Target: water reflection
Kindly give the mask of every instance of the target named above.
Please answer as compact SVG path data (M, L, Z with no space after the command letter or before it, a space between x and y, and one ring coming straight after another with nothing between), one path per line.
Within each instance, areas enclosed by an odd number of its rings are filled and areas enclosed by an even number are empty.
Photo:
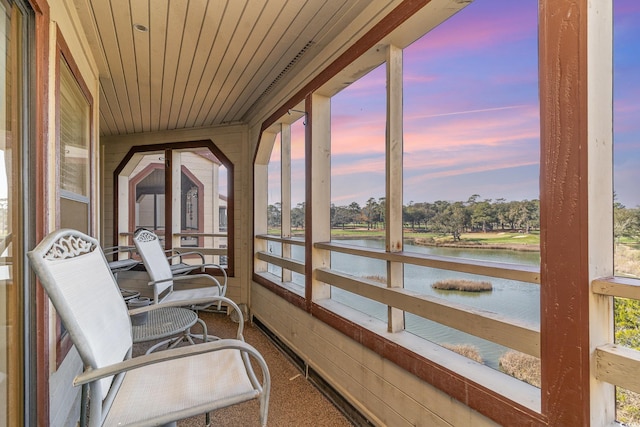
M404 265L404 287L424 295L439 298L449 302L479 309L522 322L536 328L540 326L540 285L504 279L495 278L411 265ZM486 365L498 369L499 357L509 349L502 346L409 313L405 313L406 331L439 344L470 344L476 346ZM539 253L504 250L487 250L418 246L406 241L404 251L410 252L532 266L539 266ZM331 257L331 268L336 271L367 279L384 281L386 277L386 261L334 252ZM332 299L384 322L387 322L387 306L332 286ZM490 292L473 292L445 291L433 289L431 285L438 281L447 279L483 280L491 282L494 289ZM379 249L384 248L384 240L378 239L334 240L334 241L364 247ZM293 258L304 260L304 248L295 245L292 249ZM281 253L279 243L269 242L269 250L276 254ZM268 271L278 274L280 267L270 266ZM300 284L304 285L304 276L299 276Z

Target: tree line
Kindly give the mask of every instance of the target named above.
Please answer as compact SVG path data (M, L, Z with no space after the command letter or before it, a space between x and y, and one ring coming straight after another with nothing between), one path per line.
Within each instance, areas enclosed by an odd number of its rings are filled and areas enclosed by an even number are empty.
M622 204L614 201L613 209L614 207L614 237L618 240L621 238L626 238L634 240L640 240L640 207L632 208L628 208Z
M539 229L539 200L508 201L504 199L481 199L480 195L474 194L465 201L410 202L403 206L403 226L417 232L431 232L451 235L454 240L459 240L462 233L471 231L518 230L528 233L533 229ZM385 198L368 198L365 205L361 206L356 202L340 206L331 204L330 220L332 228L345 228L365 227L369 230L384 228L385 218ZM293 228L304 228L305 204L300 202L291 212L291 224ZM281 223L281 207L279 203L268 206L268 223L270 227L279 227Z
M403 206L403 223L405 228L418 232L430 232L451 235L455 241L459 240L462 233L475 231L516 230L526 233L540 228L540 206L539 199L515 201L511 201L501 198L495 200L481 199L480 195L474 194L465 201L410 202ZM368 230L384 228L385 218L385 197L376 199L372 197L368 199L365 205L361 206L356 202L339 206L332 203L330 215L331 227L345 229L365 226ZM614 202L614 235L616 239L627 238L634 240L640 239L640 208L628 208L618 202ZM305 203L300 203L290 211L292 228L303 229L305 218ZM281 223L281 204L268 205L268 227L279 227Z

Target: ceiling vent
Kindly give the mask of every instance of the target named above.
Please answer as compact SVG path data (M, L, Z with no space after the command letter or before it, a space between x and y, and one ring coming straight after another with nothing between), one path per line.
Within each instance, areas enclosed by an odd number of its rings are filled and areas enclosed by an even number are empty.
M273 89L278 83L294 66L303 56L307 52L309 48L316 43L310 40L295 56L276 77L268 86L262 94L258 98L254 103L257 103L270 93Z

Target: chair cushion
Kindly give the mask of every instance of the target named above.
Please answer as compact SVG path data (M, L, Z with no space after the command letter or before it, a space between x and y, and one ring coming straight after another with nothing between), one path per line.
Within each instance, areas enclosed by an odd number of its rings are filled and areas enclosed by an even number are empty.
M139 261L130 258L128 259L124 259L120 260L112 261L108 263L112 273L129 270L139 264Z
M179 264L174 264L170 265L171 272L175 275L180 275L188 273L195 270L200 270L202 266L198 265L191 265L184 263L177 263Z
M219 291L217 287L209 286L208 287L187 289L175 290L166 296L166 297L161 301L165 303L175 301L185 301L212 297L219 296Z
M253 388L247 374L239 351L228 349L146 366L127 373L105 422L104 426L128 425L138 423L142 425L153 425L153 420L165 416L169 419L180 419L255 398L258 394Z

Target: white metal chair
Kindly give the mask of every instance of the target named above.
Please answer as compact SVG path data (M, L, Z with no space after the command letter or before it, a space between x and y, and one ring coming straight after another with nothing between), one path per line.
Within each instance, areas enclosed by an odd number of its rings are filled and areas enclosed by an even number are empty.
M116 277L118 272L130 270L140 264L140 261L133 258L133 253L136 247L128 246L115 246L111 247L107 247L103 248L103 253L108 260L108 264L112 272ZM126 253L128 257L118 257L122 253Z
M134 235L134 244L151 279L149 285L153 286L154 292L153 303L162 303L184 301L186 305L193 306L192 301L196 299L205 299L209 297L224 296L227 288L227 276L225 270L217 264L198 264L195 268L203 271L208 267L218 268L222 271L224 280L222 284L212 275L202 273L176 276L174 272L157 235L146 229L138 229ZM195 287L190 285L200 280L208 281L210 285L203 287ZM209 303L204 305L199 305L193 308L203 309L213 304ZM180 288L176 287L176 283L181 284ZM222 305L218 303L218 310Z
M219 270L223 278L222 282L222 286L226 287L227 283L227 276L226 271L220 264L210 263L206 263L204 254L198 251L184 251L183 248L163 250L170 265L171 272L174 276L178 276L188 274L197 271L204 273L206 268L214 268ZM153 236L146 236L147 239L152 240L157 240L160 244L160 237L151 231L142 227L137 229L134 234L135 235L148 233ZM196 257L200 258L200 263L188 263L183 260L188 257Z
M130 318L116 282L97 240L75 230L63 229L50 234L28 254L30 262L68 331L85 366L85 371L75 378L74 385L83 385L83 409L85 405L85 386L89 388L89 422L91 426L134 425L160 425L204 413L211 411L257 398L260 403L260 418L262 425L266 425L270 387L270 378L267 366L260 353L242 339L242 327L238 329L237 339L223 339L212 342L177 348L132 358L132 332ZM262 381L257 380L248 356L258 364L262 373ZM132 310L131 314L160 308L175 304L162 304ZM227 298L217 297L234 308L242 315L237 306Z

